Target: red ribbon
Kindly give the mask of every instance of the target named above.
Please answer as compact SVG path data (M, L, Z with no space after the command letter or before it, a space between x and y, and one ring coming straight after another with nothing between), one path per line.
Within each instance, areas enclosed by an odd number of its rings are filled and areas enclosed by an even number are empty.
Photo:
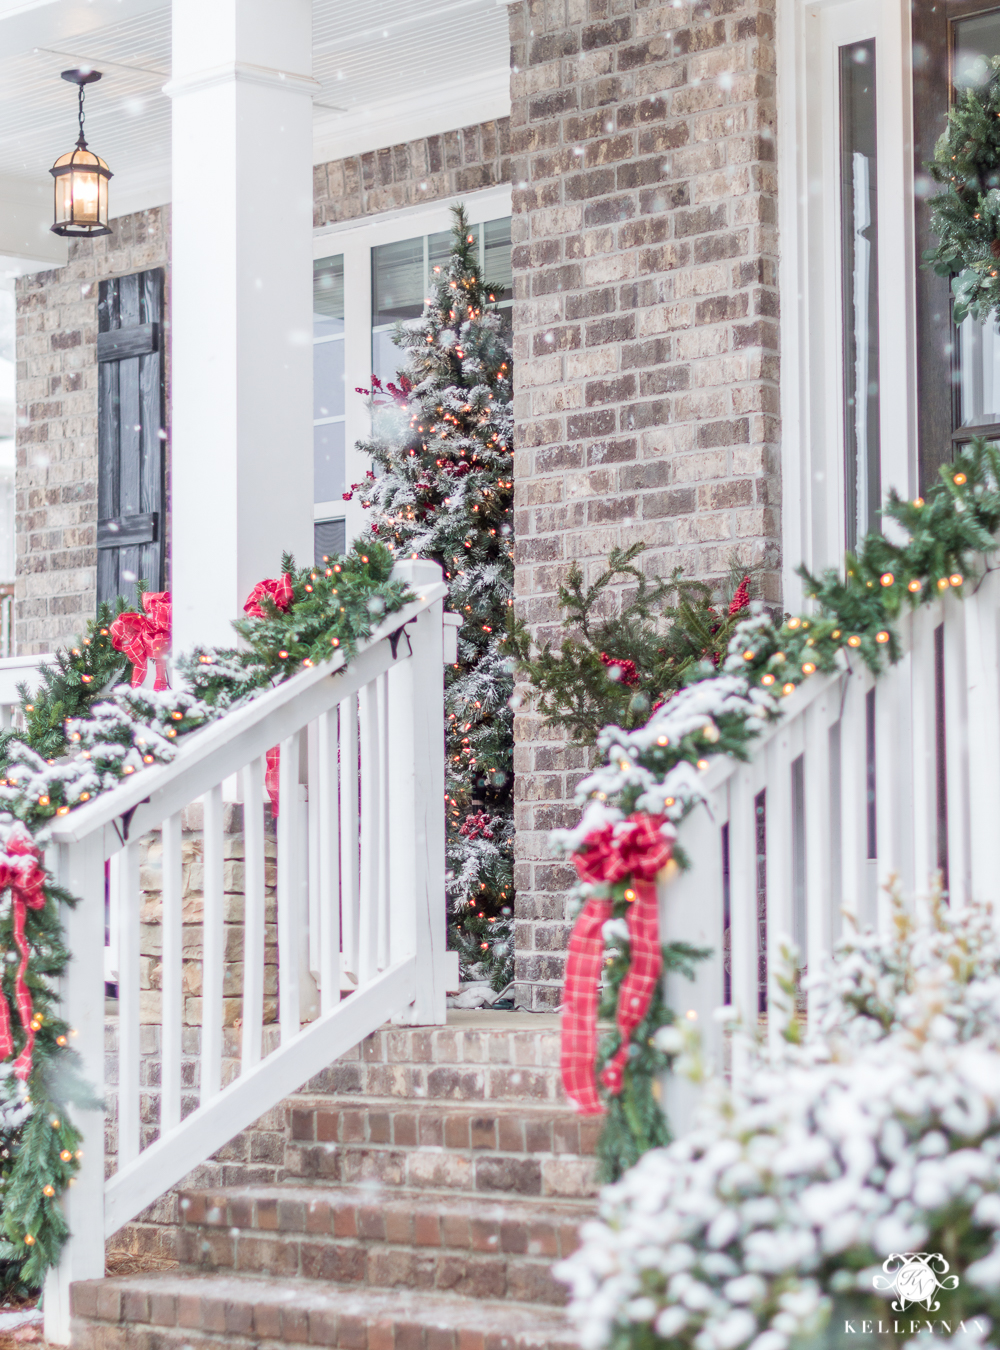
M244 606L245 613L252 617L263 618L267 617L259 602L265 598L269 598L279 611L285 612L292 602L294 595L290 574L283 574L279 579L266 579L255 585Z
M267 579L256 584L244 606L245 613L252 617L263 618L267 617L259 602L265 598L270 598L279 611L286 612L295 597L290 574L283 574L279 579ZM275 746L266 752L265 786L272 805L273 816L277 818L279 810L279 787L280 747Z
M144 613L130 612L121 614L113 623L110 631L113 647L126 655L133 665L131 685L136 688L144 683L149 657L154 658L156 670L154 689L158 691L168 688L165 657L170 646L171 636L172 604L170 592L154 593L144 592L141 597Z
M619 992L617 1021L622 1045L602 1073L602 1082L614 1096L621 1091L623 1070L628 1057L631 1033L645 1015L662 968L655 876L671 858L672 844L659 830L665 818L635 813L616 828L609 824L588 834L573 862L581 879L592 884L614 884L630 877L635 895L627 914L630 948L630 967ZM591 898L585 903L572 932L567 956L561 1047L561 1073L566 1092L583 1114L600 1114L604 1109L598 1094L595 1076L598 982L604 954L603 927L613 913L611 900Z
M21 958L15 981L15 997L22 1027L25 1033L25 1044L13 1067L15 1075L24 1082L31 1073L35 1033L32 1027L33 1007L31 996L24 979L29 959L29 950L25 938L26 909L41 909L45 903L45 874L40 865L40 853L23 827L14 826L0 855L0 891L11 889L14 939ZM0 1059L8 1059L14 1048L9 1007L0 987Z

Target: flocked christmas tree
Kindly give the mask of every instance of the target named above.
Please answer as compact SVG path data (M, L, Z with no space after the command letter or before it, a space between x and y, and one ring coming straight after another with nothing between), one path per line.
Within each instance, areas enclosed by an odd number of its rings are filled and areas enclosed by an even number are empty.
M497 301L499 291L480 275L475 237L462 207L455 207L452 251L448 262L436 268L422 318L398 325L393 339L406 355L398 386L373 380L374 433L360 448L371 457L379 472L352 488L371 512L368 533L401 557L418 556L439 562L449 586L449 608L462 617L457 662L445 674L450 945L459 950L464 979L486 979L498 991L512 979L513 881L513 789L512 672L501 646L513 593L512 355Z

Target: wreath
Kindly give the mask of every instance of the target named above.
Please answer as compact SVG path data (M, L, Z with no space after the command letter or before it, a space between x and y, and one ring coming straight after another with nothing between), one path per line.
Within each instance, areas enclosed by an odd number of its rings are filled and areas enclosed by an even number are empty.
M960 324L969 313L981 323L1000 313L1000 56L990 60L988 78L982 85L963 89L949 114L947 126L936 145L934 159L925 166L933 179L945 189L930 200L931 228L939 240L937 247L924 252L924 262L939 275L952 277L955 322Z

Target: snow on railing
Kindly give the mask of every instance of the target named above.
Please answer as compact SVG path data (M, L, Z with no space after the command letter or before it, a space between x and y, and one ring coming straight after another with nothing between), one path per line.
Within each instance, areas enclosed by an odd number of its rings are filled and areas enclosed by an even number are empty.
M660 889L664 941L687 940L714 952L699 968L694 986L681 976L668 976L668 999L679 1012L697 1020L708 1055L719 1067L724 1049L716 1009L731 1004L744 1023L752 1026L767 1014L770 981L781 960L780 944L792 938L806 970L820 967L847 923L881 926L890 922L889 885L896 884L905 898L928 894L939 874L952 907L972 898L1000 901L1000 573L991 570L963 600L950 593L899 618L902 658L876 680L861 661L841 655L841 672L811 677L783 702L784 717L757 738L749 764L718 757L699 778L705 797L680 827L679 840L693 866ZM666 1082L666 1105L675 1131L687 1124L697 1092L687 1080L673 1074ZM770 1017L769 1036L780 1033L778 1017Z
M444 650L443 600L446 590L436 564L408 562L397 567L419 598L387 619L345 668L342 660L306 670L186 740L172 764L152 769L54 823L47 863L80 903L64 915L71 962L62 983L63 1014L75 1028L85 1076L100 1097L104 1090L105 863L110 860L119 1018L116 1172L105 1180L103 1111L74 1111L85 1138L81 1170L65 1201L71 1236L45 1287L45 1335L52 1342L69 1341L69 1283L104 1274L104 1241L258 1117L386 1021L431 1025L445 1020L444 780L443 661L455 655ZM151 831L160 832L162 864L161 1075L158 1137L146 1147L140 1114L140 852ZM182 1119L182 813L198 800L202 806L201 1031L196 1070L198 1107ZM224 813L226 799L242 802L243 851L241 1061L236 1079L222 1086L225 955ZM280 775L276 846L276 956L265 910L265 755L280 745ZM269 962L277 961L278 1047L265 1053L265 943Z

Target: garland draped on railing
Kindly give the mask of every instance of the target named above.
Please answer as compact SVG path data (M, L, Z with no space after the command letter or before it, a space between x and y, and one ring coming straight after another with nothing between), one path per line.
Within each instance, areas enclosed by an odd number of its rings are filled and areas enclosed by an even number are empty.
M643 878L637 870L615 875L613 887L587 870L596 837L616 837L642 817L670 843L677 825L701 798L699 778L715 754L748 761L757 735L783 713L783 700L813 674L838 670L843 656L860 658L876 676L901 655L895 625L901 615L952 591L961 597L977 577L977 560L995 550L1000 522L1000 450L978 437L947 467L923 497L908 501L891 492L882 514L898 526L893 536L870 533L855 554L847 553L843 576L831 568L818 577L799 567L814 611L776 622L757 601L734 632L720 673L707 663L640 728L629 732L611 725L599 733L598 747L606 762L578 785L577 798L586 807L578 827L551 834L556 850L572 855L582 879L575 891L582 907L570 948L593 941L596 905L636 890ZM609 1114L600 1149L606 1177L614 1178L651 1145L665 1142L666 1130L650 1131L648 1119L635 1129L628 1113L616 1108L619 1080L606 1083ZM656 1030L673 1018L661 999L659 1024L648 1014L631 1036L627 1050L631 1092L651 1101L656 1094L656 1077L670 1060L657 1053ZM576 1020L564 1024L564 1080L567 1092L585 1112L601 1108L593 1078L592 1035L581 1036ZM603 921L608 980L601 1012L617 1016L629 969L637 958L625 934ZM583 1045L591 1059L589 1080L575 1052ZM593 998L572 991L573 1006L593 1007ZM687 863L675 843L671 856L681 866ZM610 1053L602 1046L599 1062Z
M60 653L34 696L21 687L25 740L4 737L6 762L0 782L0 959L0 1031L0 1191L2 1199L0 1262L15 1263L21 1283L35 1287L57 1258L68 1231L59 1198L79 1167L81 1137L68 1117L67 1104L94 1105L91 1093L79 1077L71 1042L75 1032L59 1018L54 981L70 958L63 939L60 906L76 901L53 881L41 862L50 822L116 786L125 778L174 759L180 739L301 669L342 654L349 660L386 614L400 610L412 597L404 582L391 580L394 558L384 546L368 543L318 567L299 569L286 554L280 579L261 582L247 602L247 616L233 624L248 645L240 649L199 649L177 663L189 688L170 691L161 665L169 623L169 594L142 595L144 614L127 612L120 601L114 620L107 606L72 651ZM97 674L119 679L125 668L113 652L122 651L134 665L136 684L149 656L157 662L156 689L112 687Z

